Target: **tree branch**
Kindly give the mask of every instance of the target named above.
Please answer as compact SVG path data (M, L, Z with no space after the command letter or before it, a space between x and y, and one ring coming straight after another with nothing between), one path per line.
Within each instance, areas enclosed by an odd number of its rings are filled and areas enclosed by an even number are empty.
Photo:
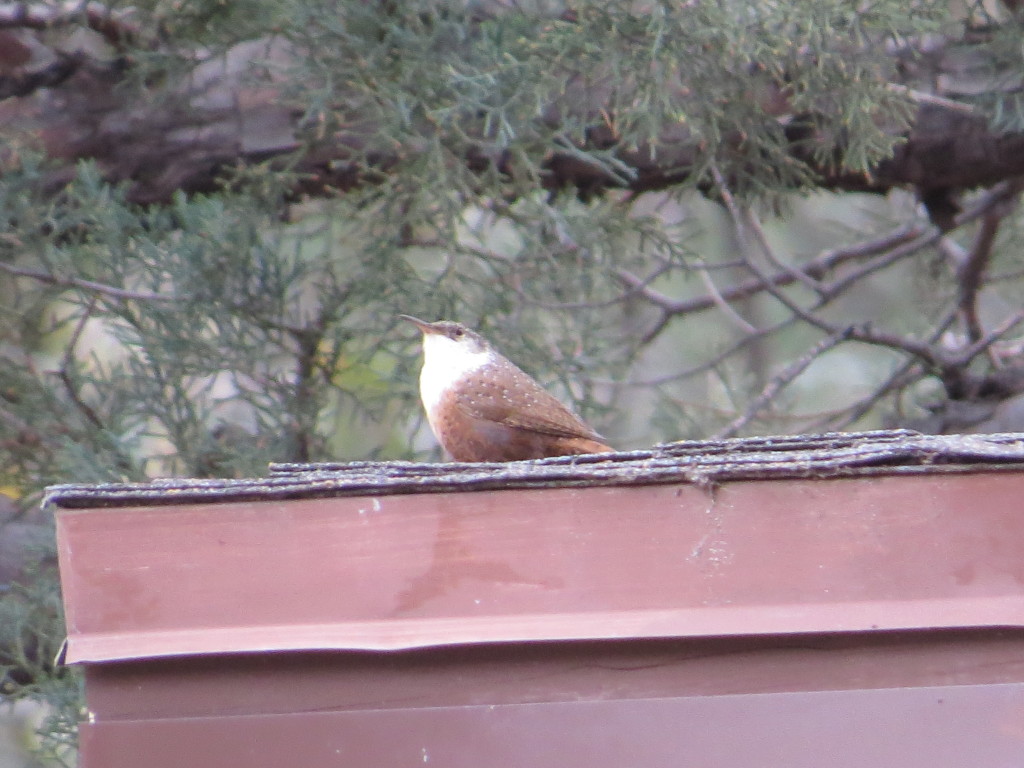
M946 362L947 366L957 369L962 370L978 355L988 350L992 345L1024 320L1024 308L1009 316L1001 323L992 330L962 350L954 356L950 356Z
M133 300L163 302L175 302L181 300L177 297L153 292L124 289L80 278L69 277L62 278L46 272L24 268L20 268L5 262L0 262L0 270L15 276L28 278L40 282L57 286L80 289L104 295L121 300Z
M759 395L751 401L743 413L710 439L722 439L736 435L756 417L758 413L770 404L780 391L803 373L809 365L826 352L846 340L848 336L848 329L844 329L820 340L817 344L775 376L769 380Z
M938 235L917 225L900 227L879 237L856 244L826 251L798 267L801 272L817 281L836 268L849 262L887 252L898 246L906 245L907 249L900 252L898 259L911 254L931 244ZM674 299L651 288L647 287L639 292L648 301L671 315L684 315L700 312L717 306L716 298L709 296L700 296L687 299ZM720 294L721 299L728 302L749 298L767 289L766 284L758 278L752 278L721 289ZM768 281L770 285L781 287L795 283L795 274L780 272L771 275ZM619 270L617 274L625 284L635 288L641 280L625 270ZM828 294L832 292L827 288L818 288ZM927 230L927 236L921 236Z
M701 278L710 297L721 312L724 315L730 320L742 331L746 333L757 333L758 329L739 315L723 297L706 269L698 268L698 273Z
M805 309L778 288L771 279L748 253L745 262L745 267L754 273L763 286L765 291L782 304L796 317L830 335L842 333L840 329L813 314L813 309ZM732 218L736 234L742 245L746 243L746 218L734 198L723 176L716 165L712 162L711 171L716 183L718 191ZM767 255L771 250L766 238L760 244ZM780 263L778 259L772 255L771 260L776 263ZM822 306L824 299L813 308ZM796 281L797 277L791 274L792 281Z
M1004 200L988 209L981 218L980 225L970 250L957 266L956 277L958 292L957 303L968 338L972 342L976 342L981 338L983 333L978 315L977 304L978 295L983 285L984 276L991 260L992 250L999 228L1004 217L1010 213L1010 200Z
M424 142L436 140L437 124L414 126L405 146L396 142L392 150L367 151L368 139L381 129L368 115L347 115L336 129L317 135L308 132L309 105L297 102L282 75L308 54L275 38L242 42L218 57L208 57L160 91L134 92L124 84L132 77L130 57L114 63L81 52L73 68L47 80L47 93L11 106L11 116L24 126L24 134L41 140L50 157L62 165L50 178L55 189L69 177L79 159L94 158L111 182L130 182L128 200L143 203L165 202L177 191L198 192L217 188L223 168L276 160L296 173L296 192L323 195L379 180ZM628 102L630 94L611 89L604 72L565 72L565 87L555 103L539 105L545 124L555 130L555 144L529 157L517 155L472 121L454 122L460 161L473 170L515 175L525 163L548 190L576 189L590 195L612 186L636 193L672 188L691 179L707 154L699 139L678 123L667 124L660 135L630 145L616 130L610 101ZM1024 173L1024 134L993 130L988 115L941 92L922 92L918 82L956 83L957 59L932 50L922 59L935 71L913 78L914 85L892 81L885 87L912 100L918 107L911 130L890 137L896 141L894 154L865 173L854 173L808 149L816 144L813 123L789 112L787 100L761 108L791 130L790 158L818 175L817 185L826 189L885 193L895 187L914 187L930 199L946 198L951 191L987 186ZM52 4L0 3L0 30L43 30L55 24L84 24L119 48L142 35L129 16L94 2L67 2ZM34 70L17 69L5 75L23 97L32 94ZM338 87L335 105L356 103L361 92ZM692 95L685 81L664 97L684 104ZM724 153L743 143L723 142Z
M105 427L95 410L82 399L75 383L72 379L70 371L74 358L74 353L85 326L91 317L96 301L94 296L79 318L65 351L60 368L55 373L63 385L68 397L80 413L97 429L103 430Z

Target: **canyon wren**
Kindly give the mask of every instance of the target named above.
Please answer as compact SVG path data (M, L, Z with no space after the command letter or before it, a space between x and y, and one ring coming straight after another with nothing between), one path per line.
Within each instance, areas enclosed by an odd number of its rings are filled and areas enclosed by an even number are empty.
M420 377L420 394L431 429L446 453L458 462L504 462L557 456L613 452L603 438L517 366L499 353L480 335L456 322L442 321L431 323L406 315L401 315L419 328L423 335L424 362Z

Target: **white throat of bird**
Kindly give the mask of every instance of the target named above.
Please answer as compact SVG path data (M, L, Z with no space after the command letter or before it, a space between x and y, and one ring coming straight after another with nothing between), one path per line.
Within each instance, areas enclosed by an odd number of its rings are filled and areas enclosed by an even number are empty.
M433 414L445 391L465 375L482 367L493 359L495 353L489 348L480 349L468 338L454 340L442 334L428 334L423 335L424 362L420 376L420 391L424 406L429 418Z

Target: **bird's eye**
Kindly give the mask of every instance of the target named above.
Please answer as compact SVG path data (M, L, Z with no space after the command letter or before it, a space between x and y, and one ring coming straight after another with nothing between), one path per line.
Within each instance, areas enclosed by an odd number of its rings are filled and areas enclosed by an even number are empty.
M464 331L460 328L456 328L453 333L454 338L460 338L464 335Z

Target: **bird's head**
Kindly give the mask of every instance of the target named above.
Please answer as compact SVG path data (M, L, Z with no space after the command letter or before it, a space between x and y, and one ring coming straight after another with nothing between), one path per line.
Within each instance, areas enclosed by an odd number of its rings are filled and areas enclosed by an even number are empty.
M487 361L493 354L492 347L483 337L460 323L444 320L431 323L408 315L399 316L416 325L423 335L423 344L425 360L429 364L435 360L456 369L474 368Z

